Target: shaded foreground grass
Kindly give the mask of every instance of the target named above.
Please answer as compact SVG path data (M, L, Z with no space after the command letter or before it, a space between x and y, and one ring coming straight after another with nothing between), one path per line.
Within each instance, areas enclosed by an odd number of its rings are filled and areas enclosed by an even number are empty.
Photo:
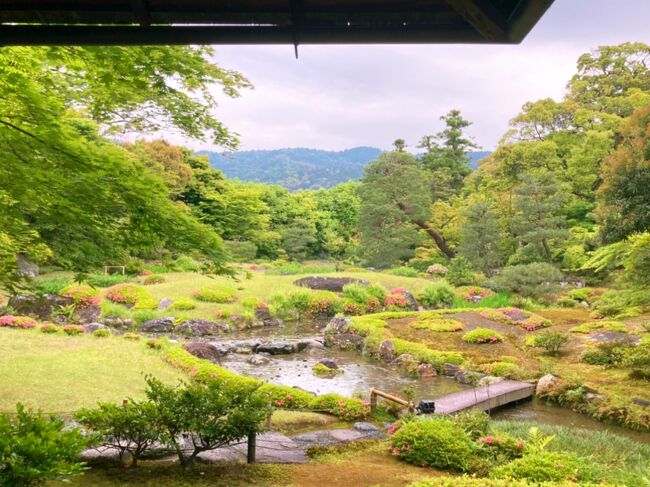
M145 387L144 375L151 374L166 382L174 382L186 375L163 362L157 352L149 350L143 342L132 342L119 337L97 338L86 335L72 337L60 334L52 335L42 333L36 330L16 330L0 327L0 412L15 412L15 404L20 401L28 407L41 410L48 413L71 413L83 407L93 407L98 401L119 402L128 397L140 398Z

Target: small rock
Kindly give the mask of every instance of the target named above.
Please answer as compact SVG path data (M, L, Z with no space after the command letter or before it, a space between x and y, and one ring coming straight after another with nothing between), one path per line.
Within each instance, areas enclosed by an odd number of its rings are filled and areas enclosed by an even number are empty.
M351 319L347 317L336 317L329 321L329 322L325 328L324 332L326 335L331 334L337 334L346 333L351 323Z
M252 354L252 349L247 347L237 347L234 351L234 353L241 354L249 355Z
M353 428L354 429L361 432L371 432L380 431L380 428L371 423L365 422L358 422L354 423Z
M539 379L536 386L536 392L535 390L536 395L541 396L545 395L547 393L558 383L559 379L555 376L551 374L547 374Z
M126 318L121 318L113 316L109 316L104 319L104 323L108 326L121 329L126 328L130 328L134 323L132 319Z
M256 352L266 352L272 355L290 354L296 351L295 347L293 343L283 342L279 342L275 343L263 343L258 346Z
M84 325L84 329L86 333L92 333L97 330L104 329L109 329L106 325L96 322L95 322Z
M390 340L384 340L379 346L379 353L384 361L389 363L395 360L396 354L394 343Z
M461 369L458 365L447 363L446 363L442 365L442 375L449 377L455 377L456 374L461 371Z
M270 318L272 319L265 320L262 322L263 326L268 327L277 327L282 326L285 324L284 323L281 319L277 318Z
M257 365L257 366L269 364L270 360L269 358L263 355L257 354L253 354L255 355L251 355L248 359L247 362L253 365Z
M209 360L213 362L219 363L221 356L220 352L217 348L212 346L209 342L193 342L185 344L183 348L189 353L199 358Z
M437 376L437 373L434 367L430 364L426 363L422 363L417 367L417 371L420 377L423 378L428 378Z
M99 305L95 304L91 304L75 308L74 317L75 321L81 324L96 322L98 321L101 315L101 309Z
M645 400L640 398L635 398L631 401L635 404L644 407L650 407L650 401ZM600 396L601 398L604 396ZM586 399L586 394L585 397Z
M174 324L174 317L165 317L147 321L143 323L140 327L141 331L151 333L163 333L172 331Z
M221 332L229 331L228 325L224 323L218 323L203 319L192 319L185 322L177 328L178 332L191 336L200 336L215 335Z
M339 368L335 361L331 359L326 358L321 360L315 365L322 365L330 369L337 369Z
M169 298L164 298L160 300L158 305L157 308L158 311L162 311L168 308L173 304L173 300Z
M591 392L586 392L583 397L584 401L588 403L594 403L602 401L605 398L604 395ZM637 400L633 400L634 403ZM650 402L646 404L650 405Z
M363 337L355 334L347 333L342 333L340 334L330 335L326 335L325 340L325 345L329 347L336 348L342 350L361 350L364 341Z

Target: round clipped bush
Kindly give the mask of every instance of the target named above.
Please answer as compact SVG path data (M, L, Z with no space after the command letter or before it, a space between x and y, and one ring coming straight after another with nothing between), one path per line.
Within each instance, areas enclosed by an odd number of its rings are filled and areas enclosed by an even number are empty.
M435 318L433 319L426 319L418 320L410 324L411 328L419 330L426 330L434 332L453 332L463 330L463 325L461 321L449 318Z
M94 337L99 338L105 338L111 336L111 333L109 329L96 329L92 334Z
M419 297L419 301L424 305L430 308L436 308L451 307L456 299L456 293L454 289L447 281L441 280L428 285L423 290Z
M171 307L172 310L181 311L187 311L192 310L196 308L196 304L192 300L185 298L178 298L174 300L174 301Z
M568 480L586 481L594 480L588 462L575 454L567 451L557 452L543 450L528 454L507 464L498 467L493 470L491 476L495 478L505 478L525 480L536 482L556 482Z
M166 282L166 280L164 276L156 274L152 274L145 277L143 281L143 284L147 285L151 285L158 284Z
M93 304L98 304L99 300L99 291L95 288L87 284L71 284L61 290L61 295L72 299L76 305L86 306Z
M37 322L30 317L26 316L21 316L5 315L0 317L0 327L17 328L28 329L37 327Z
M514 363L503 361L499 361L488 364L481 366L482 370L490 375L500 377L509 377L517 375L520 371L518 365Z
M201 288L193 293L193 297L198 300L203 302L222 303L231 303L237 300L234 290L225 288L217 289L219 288Z
M155 309L157 305L157 301L151 296L147 290L134 284L130 284L119 284L111 287L106 290L106 298L115 303L131 306L135 309Z
M470 437L463 428L446 418L435 418L429 419L415 420L408 422L399 428L392 436L390 440L392 454L405 461L420 466L425 466L443 469L466 471L470 468L470 461L475 447Z
M59 333L57 332L61 329L59 326L55 325L52 323L45 323L40 326L40 331L43 333L48 334Z
M493 330L485 328L476 328L463 335L462 340L469 343L480 344L486 344L502 342L504 338L501 334Z
M141 340L141 335L134 333L128 332L123 335L123 338L126 340L138 341Z

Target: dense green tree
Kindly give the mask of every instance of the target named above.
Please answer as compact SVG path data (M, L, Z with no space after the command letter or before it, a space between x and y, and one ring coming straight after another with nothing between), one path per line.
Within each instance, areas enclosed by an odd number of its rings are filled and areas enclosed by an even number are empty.
M393 143L394 150L398 152L405 152L406 147L407 145L405 140L400 138L397 138Z
M427 135L422 138L418 147L427 149L422 158L422 166L431 172L433 176L432 180L434 197L439 198L449 198L452 194L457 194L462 187L464 178L471 173L470 160L467 154L471 149L478 148L473 142L463 131L472 124L461 116L460 110L452 110L439 118L445 122L445 129L434 136Z
M433 240L440 251L448 257L455 255L441 233L429 223L431 199L429 175L421 169L418 160L409 154L398 151L384 154L367 166L362 184L359 191L361 196L360 227L361 236L366 258L375 265L391 265L401 258L412 256L418 238L418 230L422 232Z
M525 261L534 261L541 257L549 263L553 262L553 252L567 235L565 217L562 211L567 198L563 187L555 181L552 173L544 170L526 172L522 178L522 183L515 191L515 214L513 218L513 229L520 245L520 257Z
M650 230L650 105L634 113L622 129L622 139L614 152L604 160L601 175L603 183L599 191L601 202L598 213L603 226L602 233L605 241L612 242L622 239L635 232L642 232Z
M484 273L489 276L503 261L503 252L500 246L503 239L503 235L497 213L488 201L480 199L469 204L462 213L464 221L460 228L460 244L458 248L458 252Z

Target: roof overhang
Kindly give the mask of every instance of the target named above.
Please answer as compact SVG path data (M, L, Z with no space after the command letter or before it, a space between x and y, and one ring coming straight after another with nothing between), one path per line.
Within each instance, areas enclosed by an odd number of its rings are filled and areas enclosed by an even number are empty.
M156 45L179 44L343 44L403 43L494 43L513 44L521 42L554 0L28 0L1 0L0 5L0 45Z

